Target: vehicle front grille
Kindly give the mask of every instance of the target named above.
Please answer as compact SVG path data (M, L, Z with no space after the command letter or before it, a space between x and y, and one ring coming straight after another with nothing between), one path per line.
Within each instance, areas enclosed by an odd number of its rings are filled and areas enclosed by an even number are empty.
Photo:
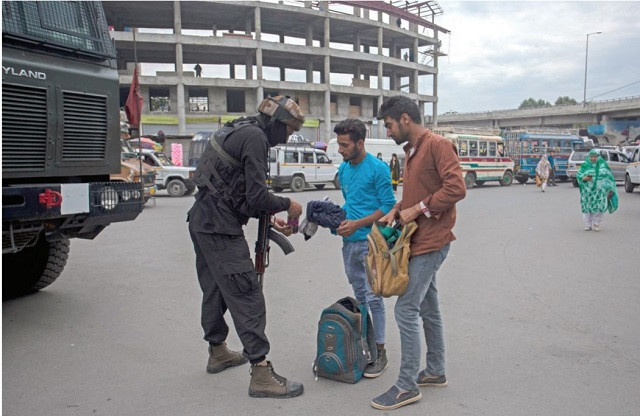
M37 88L2 83L2 166L3 172L32 171L44 171L46 162L47 128L47 90L43 88Z
M107 119L107 97L69 92L63 92L64 106L64 133L62 155L63 161L105 160L108 124Z

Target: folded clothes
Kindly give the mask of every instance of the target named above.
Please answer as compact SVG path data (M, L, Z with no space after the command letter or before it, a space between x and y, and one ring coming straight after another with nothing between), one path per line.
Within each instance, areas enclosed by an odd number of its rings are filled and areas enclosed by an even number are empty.
M319 226L329 228L333 230L337 229L342 222L346 219L346 212L338 205L329 200L329 199L326 195L323 200L317 200L308 202L306 211L307 215L305 219L300 223L299 231L304 235L305 241L311 238L316 232Z
M346 212L338 205L330 201L316 201L318 200L308 202L307 207L307 217L308 221L316 223L320 226L333 229L337 229L342 222L346 219Z

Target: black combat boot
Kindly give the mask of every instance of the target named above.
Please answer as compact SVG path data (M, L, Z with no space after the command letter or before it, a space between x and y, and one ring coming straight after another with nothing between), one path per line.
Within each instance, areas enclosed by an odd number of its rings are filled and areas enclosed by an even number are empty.
M250 397L262 398L266 397L275 398L291 398L302 395L304 388L301 383L289 381L285 378L276 374L270 361L267 361L267 366L251 365L251 378L249 390Z
M229 367L241 365L249 361L248 359L238 352L230 351L227 347L225 341L221 344L216 346L210 345L209 348L209 357L207 365L207 373L214 374L222 371Z

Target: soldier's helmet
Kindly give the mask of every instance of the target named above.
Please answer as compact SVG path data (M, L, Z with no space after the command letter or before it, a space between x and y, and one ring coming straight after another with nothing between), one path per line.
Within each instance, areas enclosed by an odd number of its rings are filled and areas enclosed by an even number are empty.
M304 122L304 117L299 106L291 97L279 95L274 97L269 96L261 102L258 108L259 112L269 116L273 119L276 119L292 127L295 131L299 131Z

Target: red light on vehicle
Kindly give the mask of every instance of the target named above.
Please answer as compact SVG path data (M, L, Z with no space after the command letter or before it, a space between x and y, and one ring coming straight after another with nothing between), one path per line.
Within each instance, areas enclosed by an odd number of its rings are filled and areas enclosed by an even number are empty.
M62 195L58 192L48 189L43 193L39 194L39 203L43 205L48 209L60 206L62 202Z

